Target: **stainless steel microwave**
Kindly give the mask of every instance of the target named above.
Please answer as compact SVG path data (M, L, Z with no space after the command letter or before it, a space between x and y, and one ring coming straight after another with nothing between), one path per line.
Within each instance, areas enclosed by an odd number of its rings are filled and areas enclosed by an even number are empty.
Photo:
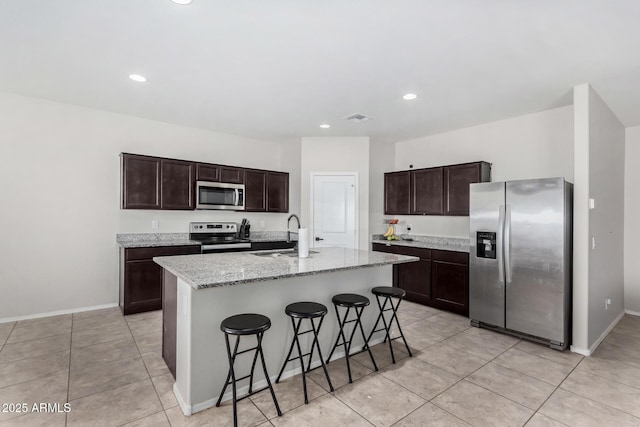
M216 182L197 181L196 192L197 196L196 203L196 209L227 210L244 210L245 190L245 186L241 184L220 183Z

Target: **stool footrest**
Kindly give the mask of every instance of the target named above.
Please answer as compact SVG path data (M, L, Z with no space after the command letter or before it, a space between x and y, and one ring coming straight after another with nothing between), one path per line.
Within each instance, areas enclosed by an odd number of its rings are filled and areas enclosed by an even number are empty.
M295 360L299 360L301 356L302 357L308 356L312 353L310 352L303 354L300 356L298 356L287 359L287 362Z
M240 351L239 350L236 354L236 356L242 354L252 351L259 349L257 348L259 347L254 347L252 348L247 349Z
M239 398L236 398L236 402L238 402L242 400L252 396L256 394L265 390L269 389L268 385L258 390L255 390L250 393Z

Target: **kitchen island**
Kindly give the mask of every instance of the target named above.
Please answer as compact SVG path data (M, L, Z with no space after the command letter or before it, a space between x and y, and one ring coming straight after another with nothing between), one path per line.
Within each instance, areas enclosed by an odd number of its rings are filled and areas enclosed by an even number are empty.
M376 286L390 286L392 282L392 265L417 261L417 257L341 248L322 248L304 259L283 251L267 252L248 252L159 257L153 260L164 269L163 296L163 355L175 377L174 392L183 412L187 415L203 410L214 405L226 378L228 365L223 333L219 329L220 321L229 316L242 313L259 313L270 317L272 326L265 334L263 344L269 374L274 380L285 358L293 334L288 316L283 312L286 305L298 301L314 301L326 305L329 310L318 339L326 357L338 333L338 327L331 301L332 296L339 293L357 293L368 296L373 302L365 311L362 318L365 331L370 332L378 312L369 289ZM236 360L237 372L249 372L250 356ZM282 378L300 373L300 367L291 362ZM259 387L266 382L257 368L256 379ZM362 348L363 342L356 336L352 349ZM301 345L311 346L308 334L301 339ZM241 384L239 394L245 392L248 387ZM242 341L249 347L252 338ZM380 333L375 342L381 341L383 337ZM333 356L343 356L343 352Z

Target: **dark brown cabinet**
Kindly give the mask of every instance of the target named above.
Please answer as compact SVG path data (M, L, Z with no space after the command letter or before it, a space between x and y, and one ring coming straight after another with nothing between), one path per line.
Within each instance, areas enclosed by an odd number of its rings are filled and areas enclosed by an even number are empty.
M153 157L123 154L121 158L122 168L122 209L160 209L161 171L161 159Z
M420 261L394 265L393 269L393 286L405 289L407 300L468 316L468 254L461 252L434 250L396 245L373 243L371 248L376 251L420 257Z
M267 212L280 212L285 213L289 212L289 174L280 172L267 172Z
M420 215L442 215L444 210L443 207L444 203L443 194L443 168L440 167L436 168L423 169L411 171L411 208L410 213Z
M195 209L195 191L194 187L195 181L195 164L191 162L167 159L161 159L161 209L172 210L191 210Z
M470 191L469 187L470 183L486 182L490 181L490 165L485 162L471 163L444 167L444 184L445 206L444 214L452 216L469 216L469 199Z
M385 173L384 178L384 208L385 214L410 214L410 192L411 176L410 171L403 171L401 172L395 172Z
M229 183L242 184L244 183L245 174L243 169L239 168L224 166L220 166L220 181L225 183Z
M163 269L152 260L153 257L192 254L198 254L201 250L199 245L191 246L173 246L146 248L127 248L121 249L120 277L120 306L124 315L148 311L162 309L162 273Z
M267 172L263 171L249 170L245 170L245 175L244 179L245 185L245 211L255 211L262 212L266 211L267 203Z
M196 180L201 181L205 181L220 182L220 166L216 165L204 164L199 163L197 166Z
M465 164L385 173L384 180L384 208L385 214L405 215L449 215L454 216L469 215L469 184L479 182L490 182L490 164L485 161Z

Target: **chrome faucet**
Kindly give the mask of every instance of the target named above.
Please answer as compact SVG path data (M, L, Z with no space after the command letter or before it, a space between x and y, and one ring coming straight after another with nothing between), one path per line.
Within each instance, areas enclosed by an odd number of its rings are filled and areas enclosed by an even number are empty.
M292 214L288 217L287 224L287 241L290 242L291 240L291 233L289 229L290 227L290 223L292 218L295 218L297 222L298 226L298 229L300 229L300 222L299 218L296 214Z

